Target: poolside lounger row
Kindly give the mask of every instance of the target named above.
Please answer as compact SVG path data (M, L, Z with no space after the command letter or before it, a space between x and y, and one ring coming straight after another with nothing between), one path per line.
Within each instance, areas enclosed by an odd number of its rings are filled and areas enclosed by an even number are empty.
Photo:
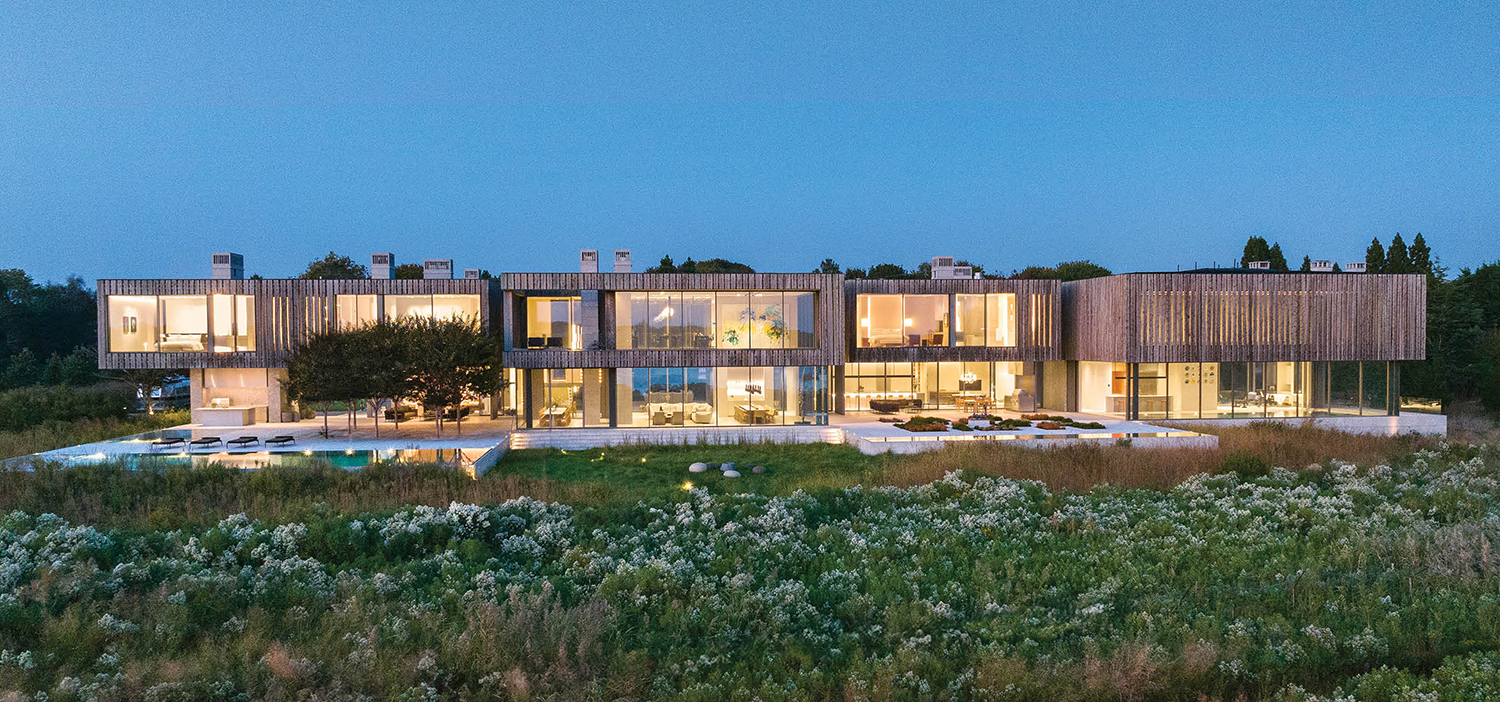
M155 440L151 442L150 447L153 451L186 446L189 452L197 448L209 448L217 445L230 448L241 449L259 445L261 441L258 437L248 435L225 441L219 436L204 436L190 441L180 437L172 437ZM266 446L285 446L295 444L295 438L291 435L277 435L263 441Z

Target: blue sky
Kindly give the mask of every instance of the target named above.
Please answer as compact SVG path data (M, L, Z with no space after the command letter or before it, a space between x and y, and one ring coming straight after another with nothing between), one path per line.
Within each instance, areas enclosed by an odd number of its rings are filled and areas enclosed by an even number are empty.
M997 271L1088 258L1117 270L1168 270L1231 260L1250 234L1281 242L1288 256L1360 260L1369 238L1422 232L1446 264L1465 267L1500 258L1500 3L1045 3L961 5L568 2L536 4L374 3L11 4L0 27L0 263L44 277L203 277L211 250L239 250L251 272L287 277L330 248L367 262L369 251L394 251L401 262L436 256L495 271L575 269L578 248L632 248L639 261L723 256L772 272L808 270L826 256L850 266L892 261L911 266L936 254L955 254Z

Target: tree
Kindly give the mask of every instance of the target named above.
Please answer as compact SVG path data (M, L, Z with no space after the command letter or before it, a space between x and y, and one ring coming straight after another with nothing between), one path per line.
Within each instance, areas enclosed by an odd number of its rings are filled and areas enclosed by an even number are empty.
M22 387L36 384L41 378L43 371L43 367L30 348L23 348L12 356L4 372L3 383L4 387Z
M370 275L365 267L356 263L349 257L338 255L331 251L323 258L312 262L301 275L300 279L318 279L331 280L354 279L367 279Z
M1270 248L1265 238L1258 236L1250 236L1243 250L1243 254L1240 265L1248 267L1249 263L1256 261L1266 261L1270 260Z
M98 379L97 362L97 354L92 347L80 346L63 358L62 364L61 381L65 384L75 386L82 386L92 384Z
M899 265L890 263L883 263L874 265L868 269L866 276L871 279L898 279L911 277L908 271Z
M404 353L411 397L439 413L438 430L441 434L441 410L451 407L457 408L465 399L491 393L498 388L501 373L497 344L471 320L453 319L444 320L417 319L408 321L408 344ZM461 412L454 413L461 434Z
M287 378L283 384L289 398L313 406L322 405L324 421L323 436L329 436L327 413L331 403L349 399L348 383L351 375L352 355L361 351L357 344L347 343L356 332L333 330L310 336L292 352L287 361Z
M674 263L670 255L664 255L657 266L647 269L645 273L674 273L678 272L678 268Z
M1305 255L1302 263L1299 269L1300 272L1311 272L1311 261L1310 256Z
M423 265L414 263L398 264L392 271L392 275L393 279L406 280L419 280L425 277Z
M860 279L864 279L868 277L868 273L865 269L859 268L850 268L845 270L845 276L846 280Z
M1412 273L1411 264L1407 247L1400 234L1396 233L1386 252L1385 273Z
M1108 276L1112 274L1110 270L1104 267L1087 260L1060 263L1056 268L1057 278L1063 281L1071 281Z
M1433 263L1431 257L1431 253L1420 231L1415 237L1409 249L1408 254L1411 268L1411 272L1424 274L1431 278L1434 273Z
M820 264L818 269L814 272L825 274L839 274L843 272L838 263L833 259L829 258L825 258Z
M1287 261L1278 242L1271 246L1269 253L1270 269L1273 271L1286 272L1289 270Z
M1384 249L1377 236L1367 248L1365 260L1367 272L1372 273L1381 273L1386 272L1386 258Z
M63 363L61 355L53 353L49 358L43 370L40 381L40 384L49 386L62 384L62 379Z

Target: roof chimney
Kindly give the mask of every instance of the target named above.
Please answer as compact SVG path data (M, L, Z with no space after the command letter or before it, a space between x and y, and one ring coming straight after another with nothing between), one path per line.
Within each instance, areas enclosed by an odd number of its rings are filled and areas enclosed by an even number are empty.
M580 273L598 273L598 250L580 250Z
M617 249L614 253L614 272L619 273L632 273L631 252L629 249Z
M243 279L245 274L242 254L226 252L217 252L212 254L212 279Z
M373 253L371 256L371 262L370 277L373 279L392 279L396 265L393 253Z
M453 263L452 259L424 259L423 266L423 279L453 279Z
M945 279L972 278L972 270L966 267L961 271L954 264L954 256L936 256L930 260L930 275L932 279Z
M466 280L476 280L480 279L480 269L463 269L463 278Z

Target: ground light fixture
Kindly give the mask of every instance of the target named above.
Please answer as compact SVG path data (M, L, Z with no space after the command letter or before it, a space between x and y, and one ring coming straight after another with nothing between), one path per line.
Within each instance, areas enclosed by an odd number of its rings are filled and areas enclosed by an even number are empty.
M691 481L685 481L682 485L682 490L686 491L690 491L695 487Z

